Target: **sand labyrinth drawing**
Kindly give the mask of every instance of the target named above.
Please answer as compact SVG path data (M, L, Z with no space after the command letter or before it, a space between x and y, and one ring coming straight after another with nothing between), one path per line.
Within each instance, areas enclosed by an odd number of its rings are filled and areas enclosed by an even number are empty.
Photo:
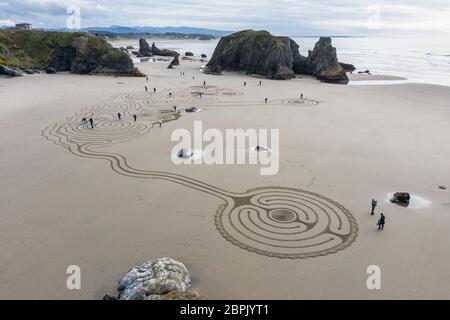
M44 137L55 144L64 147L76 156L87 158L100 159L107 161L115 172L122 175L142 179L159 179L179 184L219 198L224 201L215 214L214 220L216 228L224 238L233 244L248 251L271 257L295 259L322 256L337 252L348 247L356 240L358 229L355 219L349 211L337 202L318 194L303 190L284 187L263 187L249 190L242 193L228 191L207 183L181 175L164 171L143 170L130 166L125 155L106 151L108 147L118 143L123 143L142 137L151 131L162 118L166 122L177 120L183 113L151 108L163 104L169 108L173 102L167 98L167 91L155 94L144 94L138 93L119 95L101 103L87 107L62 121L48 127L41 132ZM216 99L208 99L193 97L192 91L199 88L191 88L175 91L171 94L188 106L192 103L198 105L221 103ZM89 125L80 123L83 117L93 117L97 123L92 130ZM229 89L216 90L209 86L209 94L233 94L233 90ZM141 115L136 122L132 120L132 115L137 112ZM120 121L116 117L117 111L125 115Z

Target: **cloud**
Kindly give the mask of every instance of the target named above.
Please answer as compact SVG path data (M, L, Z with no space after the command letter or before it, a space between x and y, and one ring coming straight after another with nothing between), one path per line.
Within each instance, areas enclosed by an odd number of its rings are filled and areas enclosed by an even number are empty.
M11 20L4 20L0 19L0 26L14 26L15 24L15 22Z
M224 0L218 1L202 0L38 0L3 0L0 4L0 20L11 21L25 21L33 23L44 22L46 27L64 27L68 17L67 6L76 5L81 9L82 27L115 25L136 26L187 26L237 30L245 28L266 29L278 34L298 35L329 34L356 34L402 32L429 32L443 32L450 33L450 12L448 0L398 0L394 1L376 0L369 2L365 0L248 0ZM371 28L371 24L378 18L379 28Z

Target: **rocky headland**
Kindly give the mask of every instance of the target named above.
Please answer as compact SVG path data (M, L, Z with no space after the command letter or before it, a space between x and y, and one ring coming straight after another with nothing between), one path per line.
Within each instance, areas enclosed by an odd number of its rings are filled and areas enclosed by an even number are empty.
M244 30L221 38L204 72L212 74L220 74L222 70L235 71L264 76L270 79L283 80L294 78L298 74L311 75L324 82L347 84L349 80L346 74L346 68L350 70L354 66L347 64L340 64L337 58L336 49L332 46L330 37L321 37L313 49L309 51L308 57L302 56L299 52L299 47L297 43L288 37L274 36L266 31Z
M144 76L134 65L128 54L112 47L106 40L86 33L76 32L50 32L38 30L20 31L0 30L0 73L9 76L17 76L26 73L33 73L43 71L50 73L61 71L67 71L78 74L92 74L122 76Z

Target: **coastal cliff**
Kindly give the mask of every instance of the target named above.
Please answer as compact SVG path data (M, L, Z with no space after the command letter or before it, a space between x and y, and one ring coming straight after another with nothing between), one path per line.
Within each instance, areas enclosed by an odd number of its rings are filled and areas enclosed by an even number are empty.
M93 74L123 76L144 76L134 65L128 54L112 47L106 40L86 33L72 32L50 32L37 30L29 31L16 31L0 30L0 64L16 70L46 70L50 73L57 71L68 71L79 74Z
M274 36L266 31L244 30L221 38L206 68L205 73L218 74L223 70L243 72L247 74L254 74L264 76L270 79L283 80L294 78L296 74L303 74L315 76L321 81L326 82L344 84L348 83L348 78L344 69L339 63L337 57L336 50L331 44L331 38L325 37L321 37L307 57L300 55L298 44L288 37L284 37Z

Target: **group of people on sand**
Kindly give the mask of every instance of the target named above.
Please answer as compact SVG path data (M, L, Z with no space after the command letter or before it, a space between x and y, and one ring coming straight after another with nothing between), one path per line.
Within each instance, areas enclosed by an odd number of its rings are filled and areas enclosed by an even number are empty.
M385 216L382 212L378 221L377 223L378 229L379 230L384 230L385 220ZM377 206L377 200L373 199L372 198L371 205L371 209L372 207L371 214L372 215L376 214L375 213L375 209Z
M124 115L120 112L118 112L117 115L118 119L121 120ZM132 116L134 121L136 122L137 120L137 115L135 112Z
M148 92L148 88L149 87L145 86L144 87L145 92ZM153 88L153 92L156 93L156 88Z
M83 124L87 125L88 123L93 130L96 125L94 120L91 116L88 120L87 117L83 117L82 120L82 124ZM124 116L125 115L120 112L117 113L117 118L120 120L124 117ZM132 116L134 121L136 122L137 120L137 115L135 112Z
M89 118L89 120L86 117L82 118L82 123L84 124L88 124L88 121L92 129L95 127L95 123L93 118L91 118L93 117Z

